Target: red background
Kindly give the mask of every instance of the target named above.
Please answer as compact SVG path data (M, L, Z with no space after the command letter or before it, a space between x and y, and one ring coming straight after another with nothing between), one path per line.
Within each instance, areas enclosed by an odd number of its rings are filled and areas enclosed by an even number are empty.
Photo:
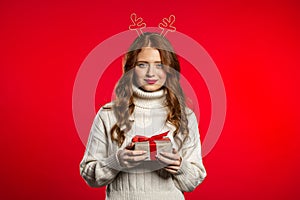
M201 44L213 58L218 67L224 81L227 97L227 113L225 125L221 136L214 149L203 159L208 173L207 179L193 192L185 195L189 199L299 199L300 160L298 145L300 141L299 132L299 61L300 3L296 1L179 1L175 0L145 1L141 0L111 1L73 1L65 2L53 1L0 1L0 36L1 96L0 100L1 118L1 176L0 199L104 199L104 188L94 189L88 187L79 174L79 164L85 149L75 129L72 114L72 90L77 71L85 58L94 47L111 36L127 29L130 22L129 15L134 12L143 17L148 26L156 26L162 18L174 14L176 18L175 25L178 31L190 36ZM200 128L204 134L209 121L207 116L209 100L200 100L204 106ZM104 101L98 91L96 98L96 109ZM113 89L113 79L106 84ZM112 65L120 65L117 61ZM182 71L188 75L190 71Z

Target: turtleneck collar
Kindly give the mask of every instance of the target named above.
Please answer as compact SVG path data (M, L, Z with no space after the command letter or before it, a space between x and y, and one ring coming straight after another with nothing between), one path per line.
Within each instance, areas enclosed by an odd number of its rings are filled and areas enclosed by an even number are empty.
M133 88L134 105L142 108L161 108L166 107L165 103L166 97L165 93L167 92L163 89L158 90L158 91L151 92L147 92L142 90L133 84L132 88Z

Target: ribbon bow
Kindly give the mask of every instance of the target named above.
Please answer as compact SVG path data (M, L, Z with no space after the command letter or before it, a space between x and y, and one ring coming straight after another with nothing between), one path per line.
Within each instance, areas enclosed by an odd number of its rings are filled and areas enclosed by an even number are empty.
M166 132L162 133L163 134L155 135L149 138L144 136L137 135L132 138L132 141L133 143L138 142L144 142L149 141L150 151L150 158L151 160L155 160L156 152L156 145L155 140L159 140L170 141L170 139L166 137L169 131Z

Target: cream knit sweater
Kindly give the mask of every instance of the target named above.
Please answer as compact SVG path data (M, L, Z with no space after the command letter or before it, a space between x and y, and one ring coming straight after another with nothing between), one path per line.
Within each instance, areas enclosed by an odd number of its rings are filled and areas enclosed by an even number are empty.
M134 112L130 118L132 122L132 129L127 133L125 141L121 147L111 140L110 130L117 121L111 108L112 103L108 103L99 110L94 120L90 133L89 139L83 159L80 164L80 171L81 175L90 186L95 187L107 186L106 191L106 200L179 200L184 199L183 192L193 190L203 181L206 176L206 172L202 162L200 140L197 121L194 113L189 109L187 109L188 124L189 130L189 139L183 145L179 152L182 159L181 168L175 176L162 169L153 170L157 164L146 162L138 167L128 170L121 167L116 156L118 149L124 149L129 143L134 135L143 135L149 137L170 130L168 136L171 140L174 148L179 149L174 140L172 134L175 129L173 125L165 122L167 114L167 108L164 104L165 98L164 90L160 90L155 92L144 92L133 85L135 107Z

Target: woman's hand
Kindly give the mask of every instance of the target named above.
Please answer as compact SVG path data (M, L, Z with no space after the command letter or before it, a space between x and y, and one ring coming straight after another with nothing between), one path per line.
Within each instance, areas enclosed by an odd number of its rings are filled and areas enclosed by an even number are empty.
M131 150L132 148L132 144L131 144L123 150L119 150L117 154L118 159L121 166L125 168L132 168L141 164L147 157L146 151L135 150Z
M172 153L164 152L160 152L159 156L158 154L157 157L158 161L162 163L165 166L164 169L172 174L177 174L177 173L180 168L182 159L181 158L178 153L176 149L173 148L173 152Z

